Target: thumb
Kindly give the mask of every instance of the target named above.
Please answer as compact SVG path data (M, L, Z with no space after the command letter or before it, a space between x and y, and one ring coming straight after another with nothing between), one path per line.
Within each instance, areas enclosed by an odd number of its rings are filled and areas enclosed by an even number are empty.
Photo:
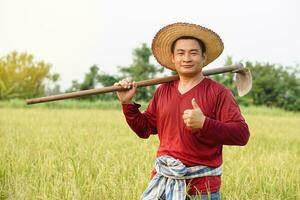
M197 104L195 98L193 98L192 101L192 105L194 109L200 109L199 105Z

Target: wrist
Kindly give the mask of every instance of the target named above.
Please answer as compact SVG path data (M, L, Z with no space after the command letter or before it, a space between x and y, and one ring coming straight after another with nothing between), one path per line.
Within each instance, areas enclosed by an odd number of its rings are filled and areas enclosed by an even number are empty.
M121 101L121 104L133 104L133 101L129 100L125 101Z
M206 116L204 116L201 122L201 130L203 128L206 118Z

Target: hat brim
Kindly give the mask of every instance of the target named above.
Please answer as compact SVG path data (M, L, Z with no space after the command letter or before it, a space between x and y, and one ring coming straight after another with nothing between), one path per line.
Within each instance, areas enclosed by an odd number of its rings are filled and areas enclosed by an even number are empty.
M175 23L164 27L158 31L154 38L152 42L152 51L154 56L158 62L161 65L172 70L176 70L172 61L172 56L171 47L174 41L180 37L185 36L191 36L199 39L205 44L207 57L204 67L213 61L223 52L224 46L222 41L218 34L211 30L207 28L203 27L199 25L187 23L183 23Z

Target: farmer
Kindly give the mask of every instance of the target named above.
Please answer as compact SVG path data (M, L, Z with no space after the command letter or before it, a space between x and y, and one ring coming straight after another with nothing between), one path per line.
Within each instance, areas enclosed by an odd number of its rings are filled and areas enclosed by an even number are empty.
M223 43L219 36L211 30L198 25L186 23L175 23L162 28L153 39L152 48L153 54L161 65L178 73L180 80L163 84L159 86L145 112L141 113L139 109L140 105L132 101L137 88L136 83L124 79L115 84L129 89L116 93L122 105L124 114L127 122L133 131L141 138L147 138L151 135L157 134L160 141L151 180L148 187L142 195L143 200L149 199L184 200L190 197L215 200L220 199L222 152L222 145L246 145L249 138L249 132L248 127L230 90L218 83L202 75L202 68L217 58L223 52Z

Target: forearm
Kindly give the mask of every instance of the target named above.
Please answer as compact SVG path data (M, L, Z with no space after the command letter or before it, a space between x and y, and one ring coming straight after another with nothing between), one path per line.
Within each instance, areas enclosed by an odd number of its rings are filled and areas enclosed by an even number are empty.
M140 105L138 104L132 103L134 104L122 104L123 112L125 116L127 122L131 129L141 138L148 138L151 134L155 134L156 132L155 123L154 121L148 113L141 113L139 110Z
M206 118L203 127L200 131L199 133L199 137L203 136L209 138L219 144L230 145L238 145L242 146L247 144L250 135L249 130L247 124L243 121L223 122L209 118Z

